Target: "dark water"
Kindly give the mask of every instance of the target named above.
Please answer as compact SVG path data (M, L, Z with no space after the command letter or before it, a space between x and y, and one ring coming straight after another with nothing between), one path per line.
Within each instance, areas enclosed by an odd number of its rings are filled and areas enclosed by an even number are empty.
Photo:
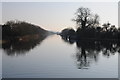
M16 42L8 43L3 45L1 51L2 51L2 55L3 61L2 65L3 73L2 71L3 78L117 78L118 76L118 56L120 49L119 45L113 42L106 41L98 42L93 41L89 40L83 40L75 42L73 41L67 40L63 38L63 40L60 36L56 35L51 35L53 36L43 37L45 38L40 38L36 40L25 42Z

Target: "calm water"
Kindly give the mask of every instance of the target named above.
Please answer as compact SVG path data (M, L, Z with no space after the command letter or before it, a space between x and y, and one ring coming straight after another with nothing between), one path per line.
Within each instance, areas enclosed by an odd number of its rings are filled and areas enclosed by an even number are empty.
M3 78L117 78L118 76L118 52L116 46L117 45L113 45L113 48L111 48L107 45L108 46L102 45L104 46L99 45L97 46L90 43L84 42L86 41L81 42L77 42L69 41L62 39L60 36L56 35L52 35L54 36L49 36L41 40L37 40L33 42L29 43L13 43L12 47L11 48L11 44L5 44L3 47L3 49L1 49L3 58Z

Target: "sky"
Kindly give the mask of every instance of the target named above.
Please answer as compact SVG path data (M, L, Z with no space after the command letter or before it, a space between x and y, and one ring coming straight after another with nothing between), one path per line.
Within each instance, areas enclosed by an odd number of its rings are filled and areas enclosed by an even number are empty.
M78 8L81 7L89 8L93 14L96 13L100 16L100 20L101 26L104 22L105 23L109 21L112 24L118 26L118 3L116 2L3 2L2 5L2 23L5 23L6 21L13 20L19 20L29 22L39 26L45 29L53 31L60 31L65 28L70 27L75 28L76 26L75 22L74 22L71 20L75 17L75 13Z
M120 0L0 0L3 2L84 2L82 1L87 2L118 2Z
M120 1L118 4L118 14L120 14ZM120 15L118 15L118 25L120 28Z
M0 1L0 24L2 24L9 20L13 20L17 19L18 20L25 21L41 26L43 28L48 30L59 31L65 28L66 27L71 27L75 28L75 23L70 20L73 19L75 15L74 14L79 7L86 7L90 8L93 13L97 13L100 17L100 23L102 24L109 21L111 23L116 25L117 27L118 23L118 0L91 0L89 3L89 0L58 0L58 1L58 3L53 1L57 1L57 0L52 0L52 2L38 2L38 0L2 0L2 4ZM1 64L0 67L0 74L2 70L1 69ZM39 1L44 1L49 1L47 0L40 0ZM29 4L29 2L23 2L25 1L31 1ZM64 2L59 2L60 1L66 1ZM32 1L36 1L36 2L38 3L33 2ZM83 2L78 2L80 1L85 1ZM0 61L0 63L2 63L1 60ZM120 15L119 18L120 20ZM120 22L119 25L120 27ZM16 2L17 1L19 2ZM69 1L71 2L68 2ZM96 2L97 1L99 2ZM107 2L104 2L105 1ZM116 2L113 2L114 1ZM120 5L119 6L120 8Z
M2 23L2 3L0 1L0 23Z

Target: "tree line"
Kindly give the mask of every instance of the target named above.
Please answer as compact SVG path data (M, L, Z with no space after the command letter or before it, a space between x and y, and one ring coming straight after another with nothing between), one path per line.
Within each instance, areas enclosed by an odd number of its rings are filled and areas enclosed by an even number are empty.
M76 40L83 39L95 39L102 40L100 39L105 40L116 40L120 39L120 28L116 28L116 26L111 24L111 23L108 22L103 24L104 25L100 26L99 19L99 15L97 14L92 14L90 9L89 8L85 8L81 7L79 8L78 8L75 14L75 18L73 19L74 23L75 21L77 25L77 29L75 32L75 30L71 28L67 28L63 30L62 30L60 35L65 38L70 39L78 39Z
M24 21L10 20L12 21L8 21L3 25L2 26L2 39L5 40L9 39L7 40L12 39L13 39L27 35L31 35L38 34L41 36L45 35L45 34L47 31L38 26L32 24Z

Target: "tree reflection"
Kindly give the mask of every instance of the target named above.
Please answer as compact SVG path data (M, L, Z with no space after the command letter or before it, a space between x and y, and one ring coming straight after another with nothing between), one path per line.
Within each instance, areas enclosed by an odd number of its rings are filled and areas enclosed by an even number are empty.
M62 40L67 43L72 44L76 41L72 40L71 40L65 37L62 37Z
M39 35L35 34L37 35L30 35L31 38L29 38L22 40L20 39L16 41L17 40L10 40L9 42L9 40L6 42L2 44L2 49L4 49L5 53L10 56L20 55L23 54L27 54L25 53L31 50L36 47L36 46L41 44L43 40L47 37L47 35L43 36Z
M88 40L83 40L75 41L77 49L76 47L76 55L75 53L76 61L78 69L87 69L91 66L89 65L93 63L91 62L97 62L99 59L100 54L102 54L102 55L107 57L108 58L111 56L117 54L115 53L120 53L120 42L116 40L100 40L86 39ZM66 42L70 43L68 39ZM64 39L63 37L62 39Z
M76 57L78 61L79 59L80 61L76 62L80 64L77 64L79 69L88 69L88 67L89 67L91 62L93 61L97 61L98 59L98 55L100 51L100 46L96 46L100 44L93 45L95 44L93 42L95 41L90 40L92 41L88 40L90 41L82 40L80 41L76 41L77 49Z

